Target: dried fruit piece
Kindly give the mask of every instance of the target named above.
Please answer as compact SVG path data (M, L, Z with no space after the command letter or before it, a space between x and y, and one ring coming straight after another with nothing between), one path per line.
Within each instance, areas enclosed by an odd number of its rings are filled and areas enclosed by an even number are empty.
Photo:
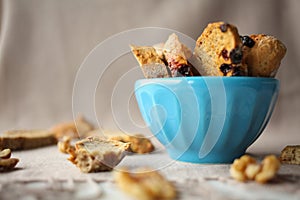
M238 64L242 62L243 54L242 49L239 47L234 48L232 51L231 49L230 56L231 62L234 64Z
M294 146L286 146L281 152L280 158L280 162L284 164L295 164L300 165L300 145L296 145Z
M167 180L160 174L156 171L149 169L139 169L134 172L130 172L123 170L115 171L115 180L118 186L125 192L137 198L143 200L154 200L158 199L163 200L168 200L175 199L176 195L176 190L173 184Z
M222 32L226 32L228 27L228 24L226 23L224 23L220 25L220 28Z
M243 44L244 45L250 48L252 48L255 44L255 42L251 37L247 36L240 36L241 39Z

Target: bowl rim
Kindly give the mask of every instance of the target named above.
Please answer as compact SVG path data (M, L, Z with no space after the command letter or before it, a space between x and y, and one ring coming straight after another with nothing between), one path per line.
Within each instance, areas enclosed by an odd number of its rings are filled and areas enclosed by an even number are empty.
M145 83L149 84L154 83L160 83L160 84L169 82L185 80L186 81L195 81L202 80L207 81L220 80L228 82L233 81L245 81L267 83L272 83L279 84L280 82L280 80L274 77L261 77L241 76L233 76L229 77L221 76L192 76L188 77L178 77L158 78L145 78L139 79L135 81L135 85L145 84Z

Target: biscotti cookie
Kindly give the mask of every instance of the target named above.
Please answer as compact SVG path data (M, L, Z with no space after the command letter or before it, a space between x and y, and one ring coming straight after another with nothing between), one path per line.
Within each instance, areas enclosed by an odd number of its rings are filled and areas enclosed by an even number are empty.
M129 135L123 132L117 131L119 132L108 131L104 131L104 136L112 140L115 140L127 143L131 144L130 145L128 150L131 152L141 154L149 153L153 151L154 151L155 148L151 141L147 138L141 134L139 134Z
M254 35L250 35L250 37L255 43L253 47L250 48L245 46L244 51L247 51L246 62L248 66L249 75L251 76L270 77L274 77L279 67L282 60L286 53L286 48L282 42L275 37L263 34L256 34Z
M129 143L129 146L128 151L131 152L141 154L149 153L153 151L154 151L155 148L153 144L150 139L147 138L143 135L138 133L134 134L130 134L120 131L114 131L108 130L96 129L87 133L88 136L101 136L111 140L114 140L122 142Z
M200 74L188 60L192 57L192 52L185 45L180 42L178 36L174 33L168 37L168 39L164 45L163 52L164 56L169 68L171 71L173 77L184 76L199 76Z
M131 45L131 49L133 53L141 68L145 78L163 78L170 77L171 73L168 68L163 61L161 56L163 56L157 53L155 48L150 46L139 46Z
M50 131L53 132L58 139L65 137L63 136L69 136L72 140L72 138L76 138L85 137L85 133L86 133L94 129L94 126L89 122L82 116L80 115L73 121L60 123L51 128Z
M75 151L69 151L70 156L69 160L78 167L81 171L85 173L105 171L111 170L124 158L126 151L129 147L129 143L125 143L121 142L93 136L94 137L89 137L80 141L75 144Z
M202 76L243 76L248 74L247 66L244 62L244 58L242 50L242 42L239 35L237 28L233 25L227 23L221 22L214 22L216 23L211 23L205 28L203 32L197 40L196 45L194 52L195 55L198 59L199 65L197 68Z
M295 164L300 165L300 145L296 145L294 146L286 146L281 152L280 158L280 162L284 164Z
M21 150L30 149L51 145L57 144L57 140L53 133L49 131L45 130L11 130L13 131L8 131L2 134L0 138L0 149L3 149L8 148L12 150Z

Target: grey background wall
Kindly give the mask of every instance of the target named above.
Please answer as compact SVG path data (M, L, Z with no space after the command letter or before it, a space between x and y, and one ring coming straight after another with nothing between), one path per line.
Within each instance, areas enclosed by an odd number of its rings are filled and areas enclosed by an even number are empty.
M281 91L275 111L267 130L269 135L284 135L300 142L299 130L300 126L300 37L299 15L300 1L296 0L266 0L262 1L230 0L223 1L195 0L178 1L166 0L141 1L127 0L122 1L112 0L91 0L87 1L79 0L0 0L0 131L15 128L47 128L57 122L68 120L72 119L72 90L77 71L84 59L95 46L109 37L120 32L135 28L152 26L174 29L196 39L200 34L208 22L223 20L236 25L239 29L240 34L263 33L274 35L284 42L288 50L277 76L281 83ZM113 63L106 79L98 88L96 94L97 101L95 107L98 111L99 119L103 128L115 128L110 107L112 90L121 74L129 70L134 60L130 56L123 61L121 59ZM140 123L140 116L133 103L129 109L133 118ZM121 105L124 99L119 99ZM125 66L120 70L121 65Z

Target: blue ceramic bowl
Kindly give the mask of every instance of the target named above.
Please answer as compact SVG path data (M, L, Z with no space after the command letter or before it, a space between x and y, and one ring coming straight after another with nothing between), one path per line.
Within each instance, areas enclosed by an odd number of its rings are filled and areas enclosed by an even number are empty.
M171 158L176 160L197 163L228 163L245 153L246 149L256 140L263 131L267 124L271 116L279 91L279 80L272 78L240 77L180 77L176 78L143 79L135 82L135 93L141 114L144 120L151 131L156 137L166 148Z

